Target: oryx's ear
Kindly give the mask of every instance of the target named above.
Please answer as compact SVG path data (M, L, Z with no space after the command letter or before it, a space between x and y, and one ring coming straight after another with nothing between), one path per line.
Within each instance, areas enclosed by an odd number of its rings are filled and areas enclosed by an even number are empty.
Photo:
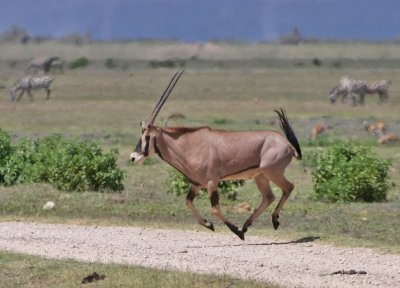
M141 121L140 124L142 128L142 129L146 129L146 123L143 121Z

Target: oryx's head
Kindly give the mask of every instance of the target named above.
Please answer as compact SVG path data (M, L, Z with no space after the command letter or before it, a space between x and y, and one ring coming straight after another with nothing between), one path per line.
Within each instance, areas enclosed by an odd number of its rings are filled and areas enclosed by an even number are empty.
M157 131L153 124L159 112L184 71L185 70L180 71L175 73L175 74L169 83L167 87L161 96L153 111L150 116L147 122L141 122L141 127L142 129L141 136L136 146L135 150L131 153L130 157L132 162L136 163L140 163L144 161L147 157L153 155L155 152L155 139Z

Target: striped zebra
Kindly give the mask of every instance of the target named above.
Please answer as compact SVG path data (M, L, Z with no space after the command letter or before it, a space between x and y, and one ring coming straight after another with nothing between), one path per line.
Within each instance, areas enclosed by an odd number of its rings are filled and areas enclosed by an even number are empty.
M39 70L43 70L46 75L49 72L51 68L56 67L63 71L62 67L62 63L59 57L38 57L40 58L35 58L29 63L27 69L25 71L29 73L32 69L35 73Z
M356 94L357 93L353 93L353 90L356 86L358 90L362 87L363 87L361 82L353 79L352 78L347 76L344 76L340 78L339 85L336 85L330 92L329 97L330 101L332 104L336 102L339 97L341 97L341 103L345 102L345 100L349 100L353 106L357 104L358 100Z
M388 101L389 97L389 87L391 86L391 82L392 81L383 79L384 80L380 80L366 84L368 85L368 92L369 94L376 93L378 94L378 103L383 103Z
M53 82L54 78L46 75L46 76L37 77L31 76L25 77L15 83L10 89L10 96L12 101L19 101L25 92L27 92L30 98L32 102L33 100L32 90L42 89L42 88L46 90L47 94L46 100L48 100L51 92L50 85ZM20 92L17 97L17 91L21 91Z
M338 85L333 88L330 92L329 97L331 103L335 103L339 97L342 97L342 104L346 99L353 107L359 104L363 105L365 101L364 100L366 94L372 94L377 93L379 97L378 103L382 103L387 101L389 96L388 91L392 81L386 80L380 80L373 82L369 82L361 80L356 80L348 76L343 76L340 80Z

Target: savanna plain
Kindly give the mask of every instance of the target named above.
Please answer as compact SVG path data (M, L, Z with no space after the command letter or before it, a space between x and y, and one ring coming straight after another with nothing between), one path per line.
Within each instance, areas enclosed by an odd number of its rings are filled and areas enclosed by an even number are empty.
M215 43L199 45L170 42L139 42L129 43L94 43L78 46L50 42L24 45L1 44L0 75L0 128L10 133L14 142L26 137L42 137L56 133L68 138L75 137L100 143L105 151L116 147L119 152L118 164L125 170L124 188L123 192L62 192L47 184L38 183L5 187L0 185L0 221L10 220L109 226L137 226L200 230L185 203L184 197L167 194L169 166L157 157L140 166L133 166L128 159L140 136L140 121L146 120L173 74L184 66L185 72L156 120L157 125L164 126L170 114L181 113L185 118L168 120L170 126L207 126L228 130L280 130L274 109L284 108L303 149L304 161L293 160L285 175L296 185L280 216L281 227L275 232L270 217L274 204L254 223L247 235L267 235L290 240L312 237L320 242L341 246L367 247L398 254L400 250L400 177L400 144L377 145L375 136L366 132L363 126L363 121L385 120L391 132L400 135L400 51L395 43L325 43L303 44L295 46L271 44ZM167 287L276 287L263 283L247 282L226 277L213 277L124 266L95 264L41 258L0 252L0 287L26 286L33 287L53 286L76 287L85 271L95 270L113 276L97 283L98 287L124 286L134 282L136 287L162 286ZM308 154L326 149L336 140L351 140L359 144L368 146L381 157L392 161L390 168L390 188L386 201L377 203L328 203L312 199L313 184L311 170L307 163ZM27 63L35 56L59 55L66 63L65 72L49 71L55 77L50 100L45 101L45 91L35 91L33 103L25 95L19 103L9 101L8 89L16 79L23 77ZM376 95L367 95L365 105L354 107L341 103L329 104L328 93L344 74L369 81L388 79L392 81L388 103L378 104ZM236 201L222 200L222 209L226 216L239 226L246 220L250 212L236 209L237 204L245 203L253 209L260 203L260 195L254 182L250 180L239 189ZM195 199L196 208L208 219L212 219L209 201L205 195ZM311 140L311 130L318 122L329 128L319 139ZM68 63L80 57L87 57L89 66L77 69L68 69ZM213 219L218 233L230 233L224 225ZM50 210L41 209L46 201L54 201L57 208ZM278 199L282 192L274 185L273 190Z

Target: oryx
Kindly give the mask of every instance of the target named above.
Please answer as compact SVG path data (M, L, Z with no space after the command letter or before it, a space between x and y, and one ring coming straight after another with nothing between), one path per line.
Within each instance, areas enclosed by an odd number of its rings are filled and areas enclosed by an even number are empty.
M156 105L147 122L142 122L142 129L141 136L134 151L130 156L133 162L142 162L146 157L156 154L162 159L178 170L189 179L192 184L191 188L186 197L186 204L191 210L198 223L214 231L213 224L201 216L193 205L193 201L201 188L206 188L211 202L212 214L228 226L231 231L244 240L244 235L248 228L253 222L275 199L269 183L271 181L280 187L283 192L282 196L272 215L272 222L275 229L279 226L279 213L294 187L292 183L288 181L284 175L284 171L294 157L300 160L302 156L299 144L283 110L275 110L279 117L281 127L286 137L275 131L246 131L238 132L218 130L207 127L158 127L153 124L157 115L183 72L176 73L172 79ZM225 218L220 209L217 189L219 181L238 179L250 179L254 178L262 196L262 200L259 206L245 222L241 230Z

